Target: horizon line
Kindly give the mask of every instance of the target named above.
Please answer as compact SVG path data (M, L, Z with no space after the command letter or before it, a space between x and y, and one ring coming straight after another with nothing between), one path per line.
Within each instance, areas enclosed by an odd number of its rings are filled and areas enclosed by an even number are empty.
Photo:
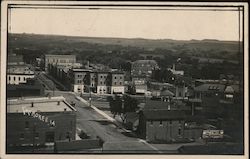
M151 38L135 37L120 37L104 36L90 36L76 35L72 35L56 34L49 34L33 33L28 33L22 32L24 33L7 33L10 34L18 34L35 35L40 35L45 36L43 35L54 36L58 36L73 37L77 37L81 38L79 37L85 38L83 37L92 38L106 38L123 39L132 39L130 40L134 39L149 40L164 40L181 41L210 41L227 42L243 42L240 40L229 40L213 39L188 39L190 40L184 39L179 39L163 38Z

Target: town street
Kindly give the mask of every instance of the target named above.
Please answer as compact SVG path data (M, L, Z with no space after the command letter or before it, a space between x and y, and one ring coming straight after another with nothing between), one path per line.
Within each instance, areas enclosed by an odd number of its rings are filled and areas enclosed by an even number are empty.
M103 150L105 151L114 153L116 151L122 152L123 151L126 153L139 153L161 153L161 151L160 151L150 144L149 144L143 140L136 138L126 136L121 133L125 132L123 129L118 127L113 123L102 115L97 112L93 109L87 104L79 100L76 95L72 92L58 91L54 91L56 97L57 96L64 96L67 102L71 103L75 103L77 124L77 129L78 131L82 130L86 133L93 138L99 137L100 138L105 142L103 146ZM51 93L51 90L46 92ZM115 145L120 145L118 146L113 146Z

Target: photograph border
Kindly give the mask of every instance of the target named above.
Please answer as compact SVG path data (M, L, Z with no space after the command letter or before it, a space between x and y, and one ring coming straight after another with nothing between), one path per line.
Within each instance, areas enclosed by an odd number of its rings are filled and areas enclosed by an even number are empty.
M242 62L243 68L243 90L244 94L243 98L244 102L244 141L244 155L232 155L232 156L236 157L240 157L244 156L247 157L248 153L248 129L249 111L247 106L249 101L248 100L248 61L248 13L248 7L247 3L241 2L229 2L225 3L221 2L134 2L96 2L66 1L21 1L3 1L1 5L1 94L0 98L1 102L1 141L1 155L8 157L16 157L16 155L11 154L6 154L6 122L7 124L6 115L7 98L6 94L7 90L6 84L7 78L6 74L7 70L7 63L8 41L7 43L8 35L8 10L14 6L25 6L24 8L28 6L54 6L60 7L63 6L73 6L96 7L94 8L103 7L132 7L171 7L201 7L228 8L235 7L242 8L242 38L239 34L239 38L242 39L243 51L243 57ZM134 154L121 153L117 154L88 154L90 153L85 154L81 153L73 154L64 153L62 154L35 154L44 156L47 155L50 157L70 155L80 155L81 157L90 155L91 156L96 155L100 157L112 155L127 155L131 156L136 155L145 158L145 156L151 157L149 156L155 155L158 157L165 155L170 155L167 157L185 157L185 154L146 154L140 154L142 153ZM186 155L189 157L224 157L231 157L231 155L204 155ZM28 154L17 154L23 156Z

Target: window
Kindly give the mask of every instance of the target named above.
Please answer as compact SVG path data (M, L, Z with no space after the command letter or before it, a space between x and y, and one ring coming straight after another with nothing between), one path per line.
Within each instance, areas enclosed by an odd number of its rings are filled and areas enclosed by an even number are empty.
M169 124L172 124L172 120L171 121L170 119Z
M122 77L119 78L122 79Z
M102 85L102 82L99 83Z
M99 77L102 78L102 76Z
M122 85L122 82L120 82L120 85Z
M116 85L116 82L114 82L114 85Z
M39 138L39 134L40 133L36 132L34 134L35 139L38 139Z
M161 120L160 122L160 126L162 126L163 125Z
M151 125L153 125L153 121L151 119L150 124Z
M116 76L113 78L116 79Z
M16 78L14 76L13 78L14 82Z
M178 135L181 135L181 127L179 127L178 130Z
M20 82L21 78L21 77L19 77L18 79Z
M27 121L25 121L25 129L28 129L29 127L29 122Z
M9 75L9 80L10 82L11 78Z
M24 138L24 133L21 133L19 138L21 139L19 140L23 140Z
M24 82L26 79L24 76L23 78Z

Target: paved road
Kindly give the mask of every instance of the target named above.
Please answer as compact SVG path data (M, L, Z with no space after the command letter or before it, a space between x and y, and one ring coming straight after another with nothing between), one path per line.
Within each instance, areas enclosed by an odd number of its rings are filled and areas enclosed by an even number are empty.
M109 120L102 115L98 113L87 104L84 103L78 99L77 99L75 94L71 92L57 91L55 91L55 95L60 95L64 96L67 102L71 103L75 103L75 107L77 111L76 113L77 119L77 129L79 130L83 130L89 135L93 138L97 137L97 136L101 138L105 142L103 150L112 151L127 152L127 151L131 152L131 148L135 154L135 152L150 152L159 153L159 151L151 145L140 139L126 136L122 134L125 131L119 128ZM113 146L115 145L119 144L118 145L120 146Z

